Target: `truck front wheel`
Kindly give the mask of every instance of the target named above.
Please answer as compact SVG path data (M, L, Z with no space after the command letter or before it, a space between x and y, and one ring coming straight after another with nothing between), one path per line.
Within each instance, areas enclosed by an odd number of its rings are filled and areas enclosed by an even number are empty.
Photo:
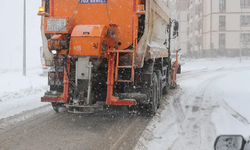
M152 83L151 90L151 94L152 92L150 99L149 110L151 114L151 115L155 115L157 111L158 105L158 90L157 92L158 86L158 81L156 73L153 73Z

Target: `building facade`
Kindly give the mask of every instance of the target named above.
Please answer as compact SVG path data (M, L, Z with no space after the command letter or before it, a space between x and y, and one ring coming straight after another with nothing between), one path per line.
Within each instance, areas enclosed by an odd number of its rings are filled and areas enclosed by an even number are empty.
M250 40L250 0L190 0L189 5L187 16L188 25L187 26L187 48L190 53L192 53L198 57L206 57L218 55L235 56L239 54L241 49L243 53L247 53Z

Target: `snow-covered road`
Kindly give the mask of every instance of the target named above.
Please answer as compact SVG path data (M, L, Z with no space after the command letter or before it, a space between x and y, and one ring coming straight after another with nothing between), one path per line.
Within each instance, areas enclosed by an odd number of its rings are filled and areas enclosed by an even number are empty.
M141 134L147 126L151 118L146 116L129 114L126 108L122 109L121 107L114 109L105 110L101 113L89 114L72 114L64 112L59 113L55 113L50 106L44 106L31 111L28 111L15 116L0 120L0 149L4 150L56 150L126 150L133 149L137 142Z
M213 61L205 60L199 60L192 62L188 62L183 67L183 74L179 76L179 83L181 88L180 92L172 97L172 99L168 99L166 104L162 106L159 113L151 122L147 130L143 134L136 148L137 149L155 149L178 150L213 150L213 143L217 135L224 134L240 134L246 137L249 136L250 131L249 120L250 122L249 112L250 84L249 78L250 74L250 61L246 59L243 63L239 63L237 59L227 59L221 58Z
M130 114L125 106L112 109L105 109L102 113L88 114L69 114L62 109L59 114L54 111L49 103L42 103L40 100L47 88L47 77L41 76L42 69L39 70L29 70L26 77L23 77L21 71L6 72L0 75L0 82L4 84L0 89L0 150L16 150L23 149L32 150L59 149L66 150L70 149L79 150L85 149L102 150L133 149L142 133L147 126L152 117Z
M76 148L112 149L132 149L140 137L135 149L140 150L148 149L171 150L212 150L214 141L217 135L226 134L240 134L247 138L250 132L249 99L250 95L250 91L248 87L250 84L250 60L244 60L241 64L235 59L220 58L213 60L197 60L188 62L182 67L183 72L178 78L179 88L175 90L171 90L169 94L164 96L163 103L156 115L152 119L148 117L128 115L129 112L115 111L114 115L109 113L89 115L77 115L64 113L56 114L48 103L40 103L40 98L46 89L47 78L39 75L41 71L30 70L28 77L23 77L15 72L8 72L0 75L1 82L6 86L1 88L0 94L1 98L0 103L0 118L5 118L0 120L0 149L18 149L21 145L23 149L45 149L49 147L54 149L61 148L71 148L73 145ZM68 143L62 145L67 138ZM66 137L63 139L59 139L55 137ZM102 143L107 143L104 147ZM34 144L30 145L31 140ZM92 141L100 141L95 143Z

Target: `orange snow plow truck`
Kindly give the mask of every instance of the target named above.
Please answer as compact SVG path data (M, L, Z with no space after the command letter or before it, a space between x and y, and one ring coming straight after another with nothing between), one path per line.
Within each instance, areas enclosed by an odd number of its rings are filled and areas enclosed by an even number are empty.
M42 5L39 9L38 15L41 15L41 27L46 66L52 66L53 70L48 73L48 84L50 88L41 99L42 102L51 102L55 112L61 107L65 107L69 112L76 113L89 113L94 112L103 108L103 106L120 105L132 106L141 105L147 106L147 110L154 114L159 106L163 94L167 93L172 84L173 88L177 82L171 80L171 76L172 72L170 54L170 39L178 36L178 22L169 18L168 13L168 1L164 0L42 0Z

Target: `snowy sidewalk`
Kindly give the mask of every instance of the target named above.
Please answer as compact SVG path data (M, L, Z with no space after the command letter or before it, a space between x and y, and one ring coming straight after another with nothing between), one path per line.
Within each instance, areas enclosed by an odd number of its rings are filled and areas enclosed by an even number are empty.
M42 69L38 68L40 69L32 70L28 70L27 72L27 76L22 76L22 72L18 71L8 72L0 74L0 81L3 86L0 87L0 119L4 118L29 110L45 105L45 103L40 103L40 98L48 88L47 83L47 77L42 76Z
M231 58L217 58L212 61L209 59L203 59L187 62L182 68L182 74L178 77L177 81L180 85L181 89L177 94L165 97L165 101L159 110L158 114L153 118L148 127L144 132L137 145L136 149L152 149L179 150L183 149L188 150L211 150L216 136L222 134L240 134L248 138L250 131L250 119L249 115L250 93L250 60L243 59L242 63L239 63L239 59Z

